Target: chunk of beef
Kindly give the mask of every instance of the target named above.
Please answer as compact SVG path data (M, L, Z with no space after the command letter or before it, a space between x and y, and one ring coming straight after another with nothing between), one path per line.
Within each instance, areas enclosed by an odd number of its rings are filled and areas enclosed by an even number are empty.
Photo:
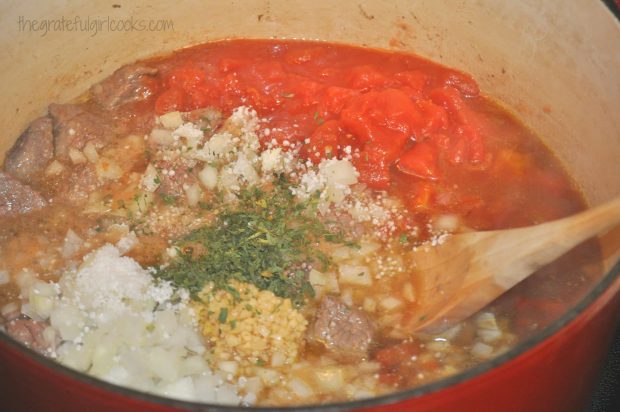
M341 300L327 295L322 300L317 311L316 317L308 332L309 340L323 344L327 349L336 354L348 358L362 358L367 357L369 349L373 341L375 327L369 318L360 310L348 308Z
M56 158L63 160L69 160L69 148L81 150L88 142L92 142L98 147L105 146L114 136L113 129L108 121L99 115L86 110L82 105L68 104L58 104L54 103L49 106L49 111L53 121L54 127L54 146Z
M0 172L0 217L11 216L28 213L45 207L47 204L46 200L37 192L29 186L20 182L4 172Z
M45 324L29 319L17 319L9 322L6 327L7 332L9 336L28 347L40 353L43 353L48 350L50 346L43 336L43 332L46 328Z
M92 164L83 164L81 165L77 165L72 169L70 174L57 194L59 196L64 200L76 205L81 205L87 201L90 193L99 188L101 184L94 167Z
M69 149L74 148L80 150L90 141L97 147L105 146L115 135L115 130L109 119L105 118L101 114L88 110L84 105L64 104L50 104L49 111L53 121L53 128L55 155L59 160L68 160Z
M157 69L139 64L135 64L125 66L119 69L106 79L92 87L91 92L93 100L105 108L110 110L131 102L145 100L152 94L151 90L143 81L143 76L152 76L157 73Z
M54 151L52 129L52 122L50 118L46 116L35 119L21 135L13 146L8 152L5 159L4 167L6 171L19 180L25 181L31 178L36 174L44 170L49 163L53 159Z

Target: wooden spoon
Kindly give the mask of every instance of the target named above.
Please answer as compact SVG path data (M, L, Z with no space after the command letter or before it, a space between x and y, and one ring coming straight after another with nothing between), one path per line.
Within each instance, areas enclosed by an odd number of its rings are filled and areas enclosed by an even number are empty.
M418 291L418 307L415 318L407 325L407 330L435 333L447 328L475 313L541 267L553 261L580 243L598 234L602 234L620 223L620 197L612 201L569 217L533 226L514 229L466 233L450 235L431 244L427 243L417 248L413 255Z

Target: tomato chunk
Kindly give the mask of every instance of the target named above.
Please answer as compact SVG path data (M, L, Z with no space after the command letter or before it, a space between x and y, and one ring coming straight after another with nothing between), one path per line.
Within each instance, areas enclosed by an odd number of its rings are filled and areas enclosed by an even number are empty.
M430 96L433 102L444 107L452 118L460 124L467 124L468 119L465 113L464 114L466 105L457 89L451 86L446 86L441 88L435 89L430 92Z
M333 86L327 88L323 97L319 103L318 108L318 113L324 118L329 118L338 115L351 98L359 94L357 90L341 87Z
M172 88L163 92L157 99L155 103L155 112L159 115L167 113L173 111L186 111L188 98L187 94L178 88Z
M389 78L380 72L375 67L368 65L361 65L363 66L358 66L351 69L351 73L349 77L349 86L355 89L368 90L376 88L381 88L389 85L391 82Z
M341 136L343 135L339 122L335 120L330 120L319 126L312 134L309 139L309 143L303 146L300 153L303 157L312 161L313 163L318 164L323 159L328 159L334 157L338 157L340 152L339 148L341 140Z
M378 92L370 92L353 97L341 113L341 117L344 127L348 129L363 141L387 143L389 140L396 139L396 144L400 146L409 138L414 138L423 122L418 108L412 100L402 91L394 89L388 89Z
M383 190L388 188L390 184L390 164L383 158L375 154L371 149L360 152L360 158L354 158L353 163L360 175L359 180L372 188Z
M343 127L354 135L361 147L360 157L356 161L360 176L360 180L373 188L386 188L389 183L389 169L400 153L409 139L418 134L423 121L417 106L404 92L394 89L387 89L380 91L374 91L353 97L341 112L341 119Z
M172 71L165 81L168 88L178 88L185 91L188 91L193 89L200 85L204 84L206 77L205 72L197 68L191 67L179 67Z
M400 81L404 87L403 88L411 98L416 99L423 96L424 90L428 83L428 76L424 73L420 71L403 71L405 72L400 72L395 75L396 79Z
M319 83L302 76L293 75L288 78L284 87L285 92L280 92L280 97L287 106L292 112L296 112L301 111L319 103L321 94L325 86Z
M437 162L437 148L429 142L419 142L421 143L416 143L414 147L403 154L399 159L397 165L399 170L405 173L425 179L433 180L437 180L439 176L439 172Z
M417 103L421 111L424 120L423 133L426 134L437 132L448 128L448 116L446 110L442 107L428 100L422 100Z
M479 89L478 85L473 78L469 75L461 72L455 71L450 71L442 76L444 84L456 88L465 98L474 97L479 95Z
M325 49L321 47L312 47L308 48L295 49L288 51L284 57L284 60L288 63L297 65L307 63L317 59L321 57L325 54Z

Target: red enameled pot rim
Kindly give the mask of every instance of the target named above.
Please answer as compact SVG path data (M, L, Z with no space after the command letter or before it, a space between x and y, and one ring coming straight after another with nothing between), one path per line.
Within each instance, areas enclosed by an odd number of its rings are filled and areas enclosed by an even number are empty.
M377 397L354 401L295 407L279 407L278 410L299 412L306 411L319 411L323 412L353 410L391 404L410 399L421 397L463 383L504 365L522 355L553 336L583 313L609 288L620 278L620 261L618 261L596 286L577 304L557 320L537 334L525 340L503 354L469 369L446 378L413 388ZM171 408L192 411L234 411L240 409L236 406L229 406L188 402L154 395L115 385L75 371L47 358L17 342L4 333L0 333L0 341L36 361L54 372L88 385L122 396L166 406ZM620 19L620 3L612 4L612 0L603 0L614 15ZM272 412L275 408L255 407L247 407L247 411L259 411Z

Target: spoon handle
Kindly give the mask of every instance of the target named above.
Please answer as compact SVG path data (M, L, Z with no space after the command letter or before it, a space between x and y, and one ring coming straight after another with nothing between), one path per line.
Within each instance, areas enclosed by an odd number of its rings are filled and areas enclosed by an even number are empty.
M500 251L511 254L509 260L514 262L519 271L514 271L511 276L509 271L498 270L495 280L503 286L510 287L540 267L554 260L582 242L596 235L605 233L620 223L620 198L616 198L611 201L572 216L534 226L506 231L487 232L490 240L495 238L499 241L487 246L492 249L488 252ZM501 274L505 274L504 279L496 277ZM496 260L497 264L502 262Z
M428 273L423 313L428 314L414 326L412 330L424 330L442 329L473 314L537 270L561 256L580 243L598 234L602 234L620 224L620 197L604 204L569 217L533 226L514 229L466 233L454 235L447 255L442 259L435 259L435 266L427 266ZM432 252L438 255L447 251L444 247Z

